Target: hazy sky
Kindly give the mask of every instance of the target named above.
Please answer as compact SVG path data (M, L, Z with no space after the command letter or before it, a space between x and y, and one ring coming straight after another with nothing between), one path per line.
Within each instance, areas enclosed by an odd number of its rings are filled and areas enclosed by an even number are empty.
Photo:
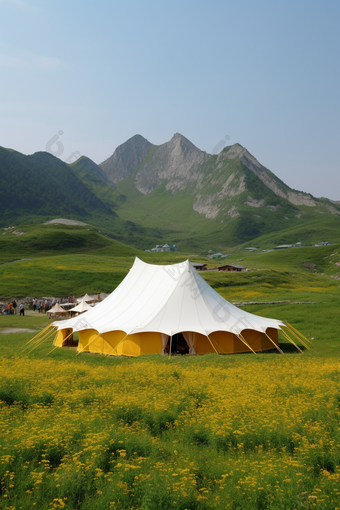
M180 132L202 150L212 153L215 147L238 142L244 146L262 163L292 188L340 201L339 128L340 110L339 90L340 0L208 0L135 1L97 0L0 0L0 145L28 154L49 148L64 160L71 159L74 152L88 156L98 164L111 155L116 147L135 134L141 134L153 144L161 144L170 140L174 133Z

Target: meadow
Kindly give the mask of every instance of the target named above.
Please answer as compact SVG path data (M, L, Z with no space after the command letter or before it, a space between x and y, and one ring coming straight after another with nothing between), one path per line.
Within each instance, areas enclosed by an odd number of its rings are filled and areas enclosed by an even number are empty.
M337 269L337 246L320 248L305 248L260 254L233 254L231 260L247 265L253 271L241 274L206 273L205 277L224 297L232 301L266 303L244 305L244 310L261 315L286 320L311 340L311 348L300 353L281 337L282 354L272 353L234 355L176 356L169 358L158 354L136 358L126 358L76 353L74 348L53 348L51 337L34 349L29 341L35 333L0 333L0 508L9 510L48 509L159 509L202 510L227 508L244 510L340 509L340 394L339 281L333 277ZM128 270L132 257L113 257L109 247L101 247L102 252L86 256L78 254L56 255L1 266L8 271L14 266L19 289L23 278L48 286L48 277L54 290L64 290L63 274L88 273L87 291L96 285L114 285ZM0 316L0 328L27 328L39 332L49 323L46 317L32 312L25 316ZM180 255L157 254L154 262L175 261ZM110 272L117 274L107 283ZM3 272L0 283L7 283Z

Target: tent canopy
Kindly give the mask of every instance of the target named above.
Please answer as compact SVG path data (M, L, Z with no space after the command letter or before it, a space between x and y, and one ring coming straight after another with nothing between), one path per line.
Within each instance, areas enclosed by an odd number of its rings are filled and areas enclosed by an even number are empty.
M141 342L154 342L154 346L160 343L164 350L167 339L179 333L184 333L191 351L196 352L193 346L207 338L217 352L211 341L213 335L220 343L225 338L233 339L234 346L230 352L238 352L235 342L239 342L243 332L247 332L249 338L258 331L257 339L268 337L267 332L281 329L286 324L277 320L260 317L244 311L231 304L216 292L197 272L189 261L173 265L154 265L145 263L136 258L132 268L121 283L105 300L78 317L53 323L61 331L80 332L80 339L89 344L97 345L95 352L105 352L104 343L119 345L123 343L138 344L139 353L144 353ZM157 352L158 347L152 347L148 352ZM264 343L260 344L259 350L265 350ZM100 348L98 338L104 342ZM267 349L273 346L267 341ZM277 331L275 342L277 344Z
M92 309L91 305L86 302L85 297L79 302L78 306L77 304L74 308L69 309L69 312L77 312L81 313L89 310Z
M59 303L57 303L46 313L51 314L62 314L67 315L68 313L68 311L61 307Z
M79 298L77 298L77 302L79 303L83 301L88 302L86 303L91 303L99 301L98 300L98 296L91 296L86 293L85 295Z

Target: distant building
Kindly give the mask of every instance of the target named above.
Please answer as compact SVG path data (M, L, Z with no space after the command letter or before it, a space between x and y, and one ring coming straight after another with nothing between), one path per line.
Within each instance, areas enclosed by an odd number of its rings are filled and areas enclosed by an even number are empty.
M248 247L246 248L244 249L246 250L251 251L255 251L258 249L255 247Z
M314 245L315 246L326 246L331 245L334 243L328 242L320 242Z
M217 267L218 271L245 271L246 269L246 267L240 265L228 264L223 266L222 266L218 268Z
M194 268L198 271L208 270L207 269L207 263L197 263L193 262L191 263Z

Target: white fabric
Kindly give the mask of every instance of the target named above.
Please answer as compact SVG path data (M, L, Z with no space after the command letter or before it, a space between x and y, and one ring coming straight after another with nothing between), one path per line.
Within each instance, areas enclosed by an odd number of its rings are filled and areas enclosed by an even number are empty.
M79 303L78 305L73 308L69 309L69 312L79 312L79 313L87 311L93 308L86 302L85 297Z
M77 302L79 303L83 301L87 302L87 303L89 302L93 302L98 300L97 297L92 297L86 293L83 297L77 298Z
M162 349L161 354L164 355L165 353L165 349L169 339L169 335L163 334L162 335Z
M118 330L124 331L127 335L142 332L158 332L170 336L180 332L200 333L206 336L215 331L225 331L238 334L245 329L252 329L264 333L268 327L279 329L285 324L278 320L263 318L244 311L231 304L210 287L192 266L188 260L179 264L171 265L154 265L145 263L136 258L132 268L120 285L104 300L79 317L53 323L58 329L71 328L75 331L94 329L100 334L106 332Z
M64 309L57 303L49 310L48 311L49 314L58 313L58 314L62 313L67 314L68 312L68 311Z
M194 349L195 337L195 333L193 332L183 332L183 335L189 347L189 354L196 354L195 347Z

